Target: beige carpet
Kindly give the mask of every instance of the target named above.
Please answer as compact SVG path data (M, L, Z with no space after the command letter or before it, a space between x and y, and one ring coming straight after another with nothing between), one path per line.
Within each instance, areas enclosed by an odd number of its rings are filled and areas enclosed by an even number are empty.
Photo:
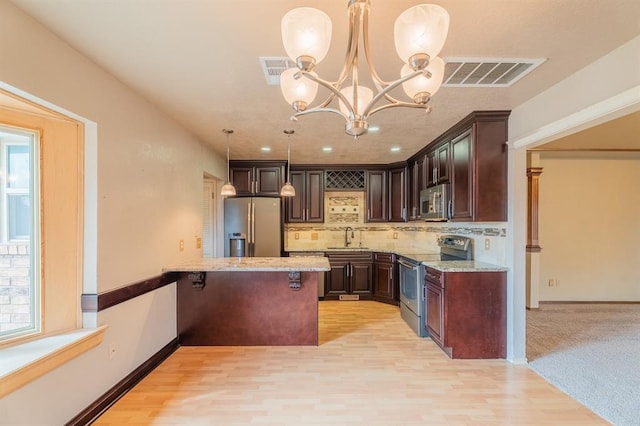
M553 304L540 304L540 310L527 311L527 356L531 367L550 382L607 420L616 425L640 425L638 414L640 410L640 304Z

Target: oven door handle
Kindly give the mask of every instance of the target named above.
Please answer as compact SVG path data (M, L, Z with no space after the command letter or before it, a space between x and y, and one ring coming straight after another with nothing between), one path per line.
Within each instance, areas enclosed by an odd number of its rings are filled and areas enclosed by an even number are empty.
M418 265L415 265L399 259L398 262L400 265L413 270L417 271L418 269Z

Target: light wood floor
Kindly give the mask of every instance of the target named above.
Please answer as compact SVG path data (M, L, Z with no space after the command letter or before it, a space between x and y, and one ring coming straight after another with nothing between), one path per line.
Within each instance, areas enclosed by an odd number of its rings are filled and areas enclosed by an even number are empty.
M545 381L526 366L499 360L449 360L429 338L418 338L399 317L399 308L375 302L324 302L320 303L320 345L316 347L182 347L119 401L95 423L101 425L147 424L200 425L238 425L243 424L298 425L303 424L326 425L493 425L497 424L558 425L607 424L602 419Z

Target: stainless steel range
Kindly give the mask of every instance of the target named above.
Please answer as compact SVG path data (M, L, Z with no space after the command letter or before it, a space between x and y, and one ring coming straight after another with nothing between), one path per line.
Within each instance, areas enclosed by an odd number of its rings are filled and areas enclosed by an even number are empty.
M421 338L429 335L426 329L425 284L425 267L421 262L436 262L458 260L471 260L473 251L473 239L466 237L451 235L444 235L438 238L439 254L425 254L405 256L399 255L398 259L400 279L400 299L401 317Z

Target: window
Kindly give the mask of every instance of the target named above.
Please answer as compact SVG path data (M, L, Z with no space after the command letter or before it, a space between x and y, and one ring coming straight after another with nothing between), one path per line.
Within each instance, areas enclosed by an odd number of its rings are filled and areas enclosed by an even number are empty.
M39 184L39 163L38 134L7 127L0 127L0 340L11 338L40 331L40 292L39 243Z

